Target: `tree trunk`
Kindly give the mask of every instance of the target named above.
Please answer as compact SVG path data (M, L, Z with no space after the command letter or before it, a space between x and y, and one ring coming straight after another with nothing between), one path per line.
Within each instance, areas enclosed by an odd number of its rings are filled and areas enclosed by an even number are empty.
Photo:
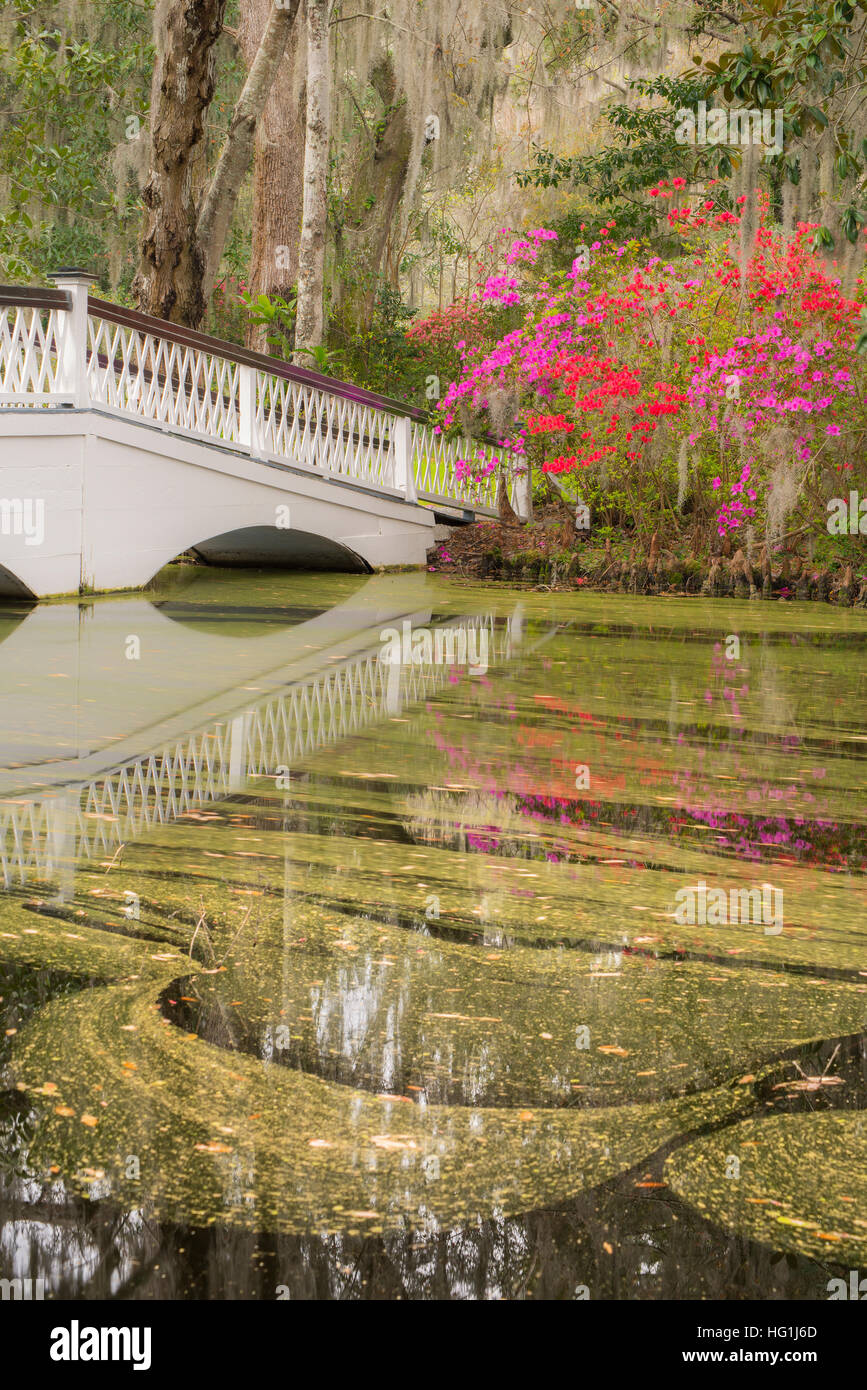
M505 465L500 464L498 471L497 504L499 520L507 524L518 522L518 517L511 504L509 493L508 477Z
M327 186L330 120L330 66L328 26L329 0L307 0L307 95L303 214L299 253L298 293L295 343L297 360L304 360L298 350L322 345L324 334L324 274L327 216Z
M340 254L341 316L347 331L368 328L372 320L386 243L404 189L412 147L412 135L407 118L405 95L396 93L396 82L392 61L385 57L371 73L370 81L382 100L385 109L374 136L355 173L347 200L345 222L341 238Z
M150 172L142 195L147 211L146 227L140 246L140 265L131 288L138 308L144 312L190 326L200 322L206 308L202 285L203 258L195 235L196 209L191 167L194 157L204 138L205 117L215 89L215 44L222 30L225 0L159 0L154 19L157 48L151 94L150 139Z
M298 279L298 244L300 239L305 129L306 44L304 27L297 21L290 32L283 58L257 128L254 156L251 260L247 282L250 295L288 298ZM271 8L271 0L246 0L238 36L248 69L252 66ZM247 333L247 346L268 353L265 328L250 324Z
M285 0L271 9L260 44L243 89L234 109L228 134L199 216L196 233L203 257L202 292L206 301L212 291L241 184L250 162L258 120L263 112L297 14L299 0Z

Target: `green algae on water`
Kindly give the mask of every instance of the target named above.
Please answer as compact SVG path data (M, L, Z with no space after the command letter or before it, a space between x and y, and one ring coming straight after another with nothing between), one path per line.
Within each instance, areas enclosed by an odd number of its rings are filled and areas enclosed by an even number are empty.
M665 1164L665 1177L675 1192L707 1219L742 1236L776 1248L834 1263L857 1267L867 1265L867 1120L863 1113L835 1112L748 1119L717 1134L705 1136L676 1151Z

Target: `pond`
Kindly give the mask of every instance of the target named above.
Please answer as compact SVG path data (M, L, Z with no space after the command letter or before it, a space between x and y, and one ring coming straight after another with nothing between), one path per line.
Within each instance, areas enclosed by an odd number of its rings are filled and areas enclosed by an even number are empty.
M867 1265L867 757L864 614L822 606L567 594L464 586L429 575L295 575L192 568L166 570L147 593L0 610L0 1278L43 1279L47 1298L827 1298L828 1280Z

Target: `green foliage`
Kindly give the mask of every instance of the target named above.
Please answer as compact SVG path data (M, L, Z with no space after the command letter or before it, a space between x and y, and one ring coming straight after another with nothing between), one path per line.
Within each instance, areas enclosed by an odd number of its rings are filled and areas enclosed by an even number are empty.
M295 326L297 310L297 290L292 290L288 299L277 295L270 297L263 294L255 297L241 294L240 300L246 310L250 323L267 328L266 340L274 355L286 359L291 355L294 342Z
M127 140L128 123L142 125L146 118L152 52L149 11L115 0L97 6L96 38L86 37L81 19L69 19L60 4L17 4L12 44L0 51L0 171L24 215L4 211L0 234L0 258L5 275L33 277L61 261L84 262L97 271L106 286L112 237L132 233L138 218L137 191L117 186L112 154Z
M715 60L706 60L683 75L690 81L705 77L728 101L762 108L771 106L782 110L785 136L799 138L828 131L833 142L834 168L838 180L856 180L856 195L841 216L841 230L848 241L854 243L864 222L867 142L860 138L860 112L867 75L867 62L863 42L863 23L867 10L867 0L806 0L793 4L788 0L756 0L755 5L743 7L742 23L752 34L738 49L724 52ZM793 159L782 160L786 178L797 183ZM821 245L833 247L833 240L822 240Z
M663 76L652 79L633 79L628 87L656 104L636 107L613 102L605 112L607 127L600 148L590 153L564 157L536 143L531 167L515 175L519 187L575 189L580 195L580 205L553 224L563 243L583 242L596 237L601 227L613 214L622 233L654 239L658 234L658 217L642 196L649 184L678 175L692 179L709 175L726 176L731 173L730 152L723 146L693 147L676 142L677 111L707 97L713 86L708 78L688 81Z
M309 365L324 374L335 376L342 366L345 355L343 351L338 349L331 349L321 344L310 348L295 349L298 355L307 355L312 359Z
M336 337L343 353L342 370L348 379L379 393L416 404L423 404L425 378L431 368L417 348L408 343L406 332L416 313L404 303L398 289L383 281L377 293L371 324L367 329L348 331L338 324L332 325L332 335Z

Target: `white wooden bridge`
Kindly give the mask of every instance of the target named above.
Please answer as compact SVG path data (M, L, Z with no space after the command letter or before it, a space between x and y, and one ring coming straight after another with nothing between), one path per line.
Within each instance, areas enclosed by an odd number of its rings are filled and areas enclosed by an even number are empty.
M213 563L361 570L387 566L422 565L434 540L435 506L468 516L496 514L497 459L509 463L512 506L527 514L528 477L514 477L516 460L492 442L447 439L435 433L425 412L191 330L107 303L88 294L91 277L80 271L56 272L54 290L0 287L0 596L42 596L140 588L167 562L190 549ZM459 462L471 456L483 478L462 479Z

